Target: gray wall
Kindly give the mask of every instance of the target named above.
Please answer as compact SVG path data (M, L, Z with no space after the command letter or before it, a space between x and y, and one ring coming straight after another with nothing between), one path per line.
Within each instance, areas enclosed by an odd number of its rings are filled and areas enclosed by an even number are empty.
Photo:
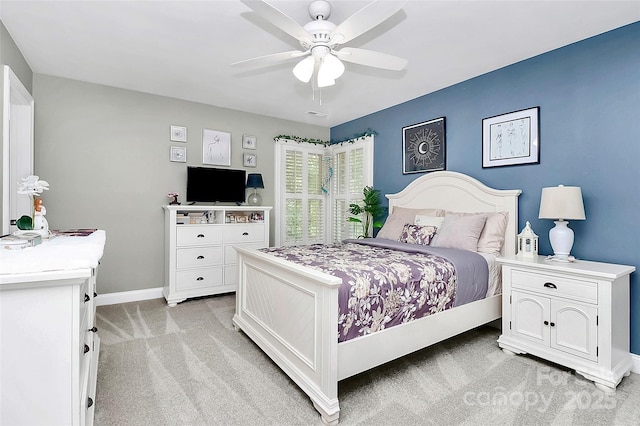
M4 65L8 65L20 80L27 90L32 94L32 80L33 74L31 69L2 22L0 20L0 75L3 75ZM1 147L0 150L0 203L2 203L3 196L2 192L3 184L2 179L3 155ZM0 77L0 103L4 98L4 88L3 77ZM0 146L2 145L3 123L2 117L0 117ZM0 208L0 225L4 219L2 216L2 208Z
M232 138L232 168L242 168L242 134L257 136L257 167L246 170L263 174L266 188L261 192L264 205L274 205L274 137L280 134L292 134L310 138L329 139L329 128L314 126L169 98L39 74L35 74L33 80L36 122L35 135L35 166L41 178L49 181L51 189L43 195L50 227L54 229L86 227L106 229L107 241L98 279L99 293L108 293L159 287L163 285L164 240L163 205L168 202L167 192L178 191L183 202L186 188L186 165L202 165L202 128L231 132ZM187 163L175 163L168 160L171 145L187 146ZM188 143L170 142L170 125L187 126ZM271 242L274 228L272 219Z

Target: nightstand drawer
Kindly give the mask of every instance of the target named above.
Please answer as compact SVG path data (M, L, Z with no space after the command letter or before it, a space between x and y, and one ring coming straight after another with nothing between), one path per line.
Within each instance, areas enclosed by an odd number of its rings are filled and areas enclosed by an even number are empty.
M177 246L208 245L206 244L222 244L222 228L214 225L194 226L186 225L177 227L176 242Z
M511 286L515 288L520 288L551 296L555 296L597 304L598 302L598 285L596 281L581 280L560 275L547 275L539 273L534 273L516 269L511 270Z
M212 247L205 247L183 248L176 250L176 267L179 269L183 268L196 267L213 266L222 264L222 255L223 251L221 246L214 246Z

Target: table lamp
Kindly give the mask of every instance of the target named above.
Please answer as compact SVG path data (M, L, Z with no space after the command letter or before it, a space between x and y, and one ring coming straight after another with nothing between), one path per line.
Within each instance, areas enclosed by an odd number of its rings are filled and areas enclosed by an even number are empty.
M582 195L580 187L568 186L558 185L560 186L543 188L541 198L539 214L539 219L555 219L555 226L549 232L549 239L554 252L554 259L560 261L569 261L573 260L570 253L574 240L574 232L568 226L567 220L582 220L586 219L584 208Z
M247 179L246 188L252 188L254 189L253 193L249 195L246 202L250 205L257 206L261 205L262 201L262 197L257 193L257 188L264 188L264 185L262 175L259 173L251 173L247 175Z

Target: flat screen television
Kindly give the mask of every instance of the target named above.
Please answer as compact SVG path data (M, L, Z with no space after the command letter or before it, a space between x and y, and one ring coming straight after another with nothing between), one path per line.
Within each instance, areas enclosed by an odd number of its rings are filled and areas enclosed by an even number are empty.
M189 166L187 169L187 189L186 198L188 203L203 202L209 203L216 202L232 202L240 204L244 202L246 197L246 171L244 170L201 167L193 167Z

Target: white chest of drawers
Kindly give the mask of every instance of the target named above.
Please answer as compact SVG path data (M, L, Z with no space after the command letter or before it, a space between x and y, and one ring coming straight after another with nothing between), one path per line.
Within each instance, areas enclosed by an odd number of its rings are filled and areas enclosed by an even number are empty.
M629 374L632 364L629 348L630 317L629 306L629 276L636 268L629 266L583 261L560 263L547 260L542 256L528 260L516 257L498 259L502 265L503 293L503 307L502 334L498 340L499 346L512 353L528 353L568 367L600 386L615 388L624 376Z
M0 281L0 425L92 425L96 403L95 397L100 340L95 325L96 268L105 242L104 231L99 231L92 237L62 237L16 253L2 253ZM38 271L37 268L53 268L58 264L59 270ZM33 264L34 271L27 272L28 263Z
M163 294L170 307L189 298L231 292L235 291L237 278L236 253L233 247L238 246L253 248L269 247L269 215L271 207L256 207L240 206L236 207L178 206L163 206L165 213L165 279Z

